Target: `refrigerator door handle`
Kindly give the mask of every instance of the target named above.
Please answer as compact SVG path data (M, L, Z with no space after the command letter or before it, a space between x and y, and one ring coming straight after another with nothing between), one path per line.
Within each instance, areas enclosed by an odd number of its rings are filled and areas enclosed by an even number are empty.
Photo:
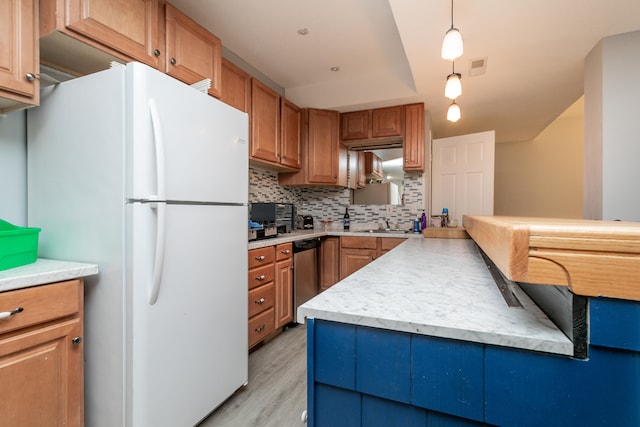
M156 101L152 97L148 101L154 138L156 167L157 191L157 200L163 201L166 200L165 171L165 158L164 141L160 117Z
M157 216L156 231L156 240L154 260L153 273L151 284L151 288L149 292L149 305L154 305L158 298L160 287L162 281L165 250L165 235L166 213L167 203L159 203L154 206L149 206L153 209L156 209Z

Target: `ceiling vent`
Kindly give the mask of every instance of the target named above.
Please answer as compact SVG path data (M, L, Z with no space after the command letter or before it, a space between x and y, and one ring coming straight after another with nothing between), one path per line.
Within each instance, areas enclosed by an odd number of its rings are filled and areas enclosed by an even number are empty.
M469 63L469 76L476 76L485 74L486 72L487 57L471 59Z

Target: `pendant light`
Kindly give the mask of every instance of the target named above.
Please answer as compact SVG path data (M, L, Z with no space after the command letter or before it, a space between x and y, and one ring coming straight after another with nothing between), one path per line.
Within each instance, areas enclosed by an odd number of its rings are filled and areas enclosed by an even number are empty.
M453 61L452 63L452 73L448 75L445 87L445 97L454 100L462 94L461 75L460 73L455 73L455 66Z
M456 122L460 119L461 115L461 111L459 106L454 100L451 105L449 107L447 113L447 120L451 121L452 122Z
M453 20L453 0L451 0L451 28L446 32L445 37L443 41L441 53L442 58L448 60L452 61L462 56L463 52L463 43L462 36L459 30L454 27Z

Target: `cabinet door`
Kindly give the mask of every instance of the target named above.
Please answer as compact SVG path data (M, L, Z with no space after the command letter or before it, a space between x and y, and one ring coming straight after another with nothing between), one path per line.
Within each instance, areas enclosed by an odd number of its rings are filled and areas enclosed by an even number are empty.
M276 271L276 281L275 322L275 329L279 328L287 324L293 320L293 273L292 269L293 265L293 258L289 258L277 262L275 267Z
M43 426L52 425L78 427L84 425L83 408L83 354L81 340L74 344L74 338L82 336L81 319L74 319L5 338L0 337L0 388L2 395L0 402L1 425L10 426Z
M237 109L246 113L250 112L251 92L251 79L250 75L223 57L221 71L221 93L220 100Z
M404 165L403 169L406 171L424 171L424 148L425 144L424 137L424 104L419 104L405 105L405 132L403 144L403 151Z
M372 138L387 137L402 137L402 132L404 125L404 106L396 106L395 107L383 108L373 110L371 114L372 120L372 129L371 134Z
M357 184L357 188L365 188L366 184L366 180L365 163L366 161L364 152L359 152L358 155L358 167Z
M109 47L134 59L158 68L159 61L156 50L158 46L158 0L65 0L66 10L65 28L83 35L99 43ZM59 9L56 13L65 13Z
M341 138L343 141L348 140L358 140L370 138L369 131L370 126L369 121L370 113L369 109L364 111L358 111L341 114Z
M300 149L301 137L301 109L289 101L283 98L281 101L281 154L280 163L285 166L298 169L300 168L300 157L301 153Z
M165 71L170 75L188 84L192 84L205 79L211 79L211 86L208 91L210 95L220 97L221 53L221 41L193 20L168 3L166 9L166 56Z
M39 102L39 80L27 80L27 73L37 74L39 69L39 55L37 30L38 4L37 0L5 0L0 3L0 60L0 96L14 101L23 102L37 106ZM14 103L10 103L0 99L0 111Z
M254 159L267 161L275 164L279 163L280 123L280 95L256 79L252 79L251 110L250 120L251 122L251 132L250 157Z
M322 240L320 251L320 290L322 291L329 288L340 280L340 241L339 237L327 237Z
M338 184L339 162L339 113L335 111L313 109L309 109L308 128L308 179L309 183L325 184Z
M378 251L374 249L358 249L342 247L340 251L340 278L341 280L363 267L375 259Z

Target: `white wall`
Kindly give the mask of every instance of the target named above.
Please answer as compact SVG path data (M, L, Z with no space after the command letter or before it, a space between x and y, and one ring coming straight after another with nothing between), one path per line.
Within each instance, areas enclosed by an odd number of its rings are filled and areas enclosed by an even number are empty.
M531 216L582 219L584 114L584 101L581 97L531 141L500 143L496 145L494 209L495 215Z
M0 116L0 218L15 225L26 226L26 187L26 111L17 111Z
M585 189L584 212L585 218L594 219L640 221L640 169L639 165L640 153L640 72L640 31L603 38L588 55L585 62L585 160L584 175Z

